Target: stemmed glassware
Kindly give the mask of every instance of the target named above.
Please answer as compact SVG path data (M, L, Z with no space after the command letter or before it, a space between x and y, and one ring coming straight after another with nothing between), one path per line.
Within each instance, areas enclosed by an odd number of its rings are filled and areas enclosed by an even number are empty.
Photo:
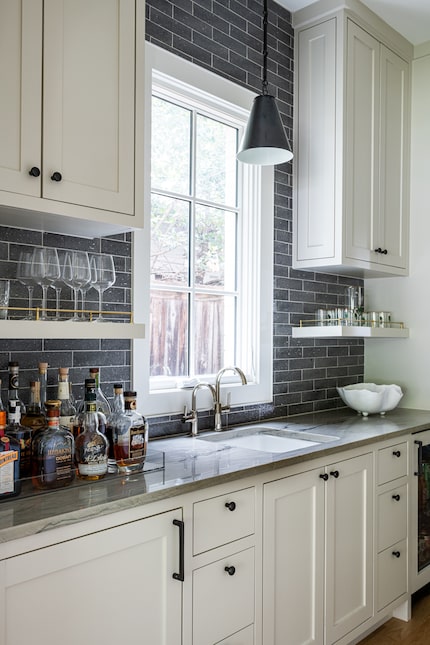
M42 289L42 314L39 320L49 320L47 313L47 294L49 286L52 286L55 281L59 279L60 275L60 266L56 248L42 247L36 247L33 252L31 268L34 279L37 284L41 285Z
M17 271L17 280L27 287L28 291L28 314L22 319L27 320L35 320L35 315L33 309L33 297L35 282L32 272L32 267L33 249L20 251L18 262Z
M88 253L83 251L73 251L71 252L66 252L64 259L64 263L62 271L62 278L64 283L68 286L72 288L74 295L74 316L69 320L77 322L82 320L78 313L78 294L80 289L90 281L90 266Z
M98 307L99 311L99 316L92 321L95 322L105 322L106 318L102 314L102 298L103 292L114 284L116 278L115 269L113 258L111 255L97 254L92 254L90 258L91 285L95 288L99 296L99 303Z

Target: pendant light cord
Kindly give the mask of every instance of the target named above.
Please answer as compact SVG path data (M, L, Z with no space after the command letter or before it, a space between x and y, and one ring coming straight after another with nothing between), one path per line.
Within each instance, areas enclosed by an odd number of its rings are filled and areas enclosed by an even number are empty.
M267 0L264 0L263 17L263 66L262 89L262 94L267 96L268 92L267 69L268 48L267 41L268 15Z

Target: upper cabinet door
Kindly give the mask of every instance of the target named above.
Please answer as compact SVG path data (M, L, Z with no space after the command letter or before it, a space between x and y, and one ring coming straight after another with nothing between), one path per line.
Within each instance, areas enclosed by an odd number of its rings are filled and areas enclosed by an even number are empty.
M354 23L348 19L347 24L347 76L346 107L346 151L345 204L346 214L345 221L346 253L347 257L369 262L374 260L375 236L378 230L379 205L378 201L379 179L379 78L380 67L379 42L369 34Z
M44 35L43 160L43 197L45 198L129 214L134 214L134 205L135 39L135 0L44 0Z
M42 0L0 0L0 85L1 89L0 112L0 186L2 190L39 197L41 180L37 172L41 170L41 127L42 67ZM35 167L32 176L28 172Z
M409 100L409 65L400 57L383 45L381 45L381 106L380 139L381 168L380 183L380 226L376 243L388 252L381 255L380 261L390 265L406 268L408 264L409 242L409 163L410 158L409 147L409 123L410 119Z

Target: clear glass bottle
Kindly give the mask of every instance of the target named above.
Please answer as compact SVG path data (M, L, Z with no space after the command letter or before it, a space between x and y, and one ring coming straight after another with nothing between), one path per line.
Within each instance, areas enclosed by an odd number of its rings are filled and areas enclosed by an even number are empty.
M47 378L48 362L39 362L38 366L38 370L39 374L38 377L40 385L40 404L42 412L45 408L45 404L47 397Z
M136 392L130 391L124 393L124 400L125 408L124 413L118 416L114 421L113 429L114 437L114 451L118 472L128 474L143 470L147 446L148 434L148 426L143 416L137 412L136 405Z
M58 371L58 391L57 396L61 403L60 410L60 425L66 428L72 432L73 430L73 426L76 413L76 409L70 399L69 367L60 367Z
M73 482L75 474L74 459L74 439L72 433L59 423L61 400L47 400L45 405L47 425L33 436L32 443L32 480L34 488L43 489L48 489L64 487L69 485Z
M97 409L103 413L107 418L111 412L111 407L107 399L103 393L100 386L100 369L97 367L92 367L89 371L91 379L92 377L95 381L96 401L97 405Z
M8 363L9 373L8 398L8 402L13 401L17 401L20 406L21 410L21 415L25 413L25 406L23 402L19 396L19 363L15 361L11 361Z
M12 437L6 436L4 427L0 427L0 501L16 496L21 492L21 481L19 472L20 462L20 452L19 443Z
M24 427L21 423L21 410L20 406L16 400L10 400L8 407L8 423L5 429L5 436L12 437L18 442L20 449L20 456L19 475L20 479L31 477L31 443L32 435L31 431L28 427Z
M40 381L30 381L30 402L25 413L21 418L21 425L29 428L32 434L46 425L46 418L42 411L40 393Z
M108 454L109 442L105 435L98 430L98 417L96 398L96 394L94 390L86 390L85 408L82 432L77 437L75 443L75 460L77 467L77 474L80 479L91 480L98 480L102 478L106 475L108 466Z
M85 415L85 403L87 399L87 392L93 392L96 396L96 382L94 378L85 379L85 390L84 398L79 407L79 409L74 419L73 426L73 432L75 439L82 432ZM97 407L97 397L96 399L96 405L98 420L98 428L101 433L105 435L107 422L106 415Z
M111 408L111 413L107 418L106 433L109 443L108 466L108 472L113 473L118 472L114 449L114 426L119 419L125 412L125 406L123 392L123 386L120 382L113 385L113 391L114 395Z

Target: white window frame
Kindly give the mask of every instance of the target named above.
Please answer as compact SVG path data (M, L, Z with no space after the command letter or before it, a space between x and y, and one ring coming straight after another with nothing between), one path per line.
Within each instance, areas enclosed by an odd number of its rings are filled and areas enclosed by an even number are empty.
M252 345L255 349L255 356L250 357L251 370L247 370L248 385L244 386L228 386L232 406L265 403L273 400L273 246L274 224L274 170L271 166L259 167L239 163L239 173L248 173L250 189L245 199L254 205L255 219L252 225L242 228L243 244L238 246L242 288L247 289L254 302L253 309L256 314L241 319L242 312L238 312L242 352ZM166 380L166 389L150 392L149 365L150 360L149 333L150 287L150 228L148 220L151 209L150 162L151 146L146 142L145 147L144 196L146 225L144 229L133 234L133 305L135 322L144 322L147 331L146 338L134 340L132 350L132 376L133 388L137 390L140 408L146 416L153 416L182 413L185 405L190 406L191 389L177 387L176 382L182 379ZM150 43L145 44L145 121L144 140L150 143L151 131L151 102L153 78L161 85L164 77L174 78L178 88L182 88L194 94L196 101L203 98L214 106L227 106L231 113L245 124L255 94L217 75ZM199 392L198 409L207 409L213 406L210 393L206 389ZM245 257L241 257L240 248L249 249ZM229 380L227 372L221 383L227 384ZM242 206L247 213L247 202Z

